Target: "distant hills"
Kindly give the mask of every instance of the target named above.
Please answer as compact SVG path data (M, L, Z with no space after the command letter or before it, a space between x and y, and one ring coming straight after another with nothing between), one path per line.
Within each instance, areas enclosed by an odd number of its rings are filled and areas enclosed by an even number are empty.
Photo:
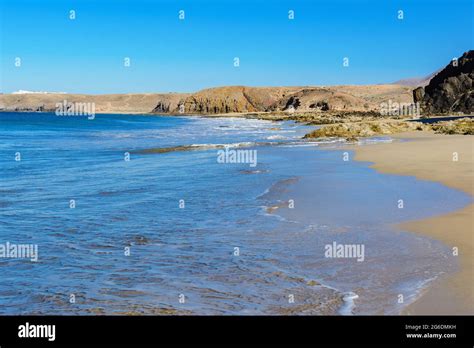
M423 87L429 84L430 80L442 69L440 69L435 72L434 72L427 76L423 77L416 77L403 79L393 82L393 84L394 84L411 87L418 87L422 86Z
M210 115L276 112L348 111L361 112L380 111L381 104L389 101L401 103L421 102L423 113L446 113L459 111L472 114L474 105L473 87L474 75L474 51L469 51L459 58L457 67L450 63L444 68L425 77L403 79L391 84L367 85L269 87L227 86L204 89L194 93L125 94L92 95L76 94L23 92L15 94L0 94L0 111L56 111L56 103L61 103L65 100L70 103L95 103L95 113L136 113Z
M233 113L237 114L242 113L289 111L305 112L310 111L364 111L379 110L380 104L390 99L399 102L412 102L412 91L411 87L389 84L384 85L346 86L315 87L311 86L293 87L261 87L231 86L211 88L192 93L140 94L120 94L98 95L68 94L56 94L52 93L44 94L8 94L0 95L0 111L55 111L57 103L61 103L65 100L72 103L95 103L95 113L145 113L168 114L201 114L212 115Z

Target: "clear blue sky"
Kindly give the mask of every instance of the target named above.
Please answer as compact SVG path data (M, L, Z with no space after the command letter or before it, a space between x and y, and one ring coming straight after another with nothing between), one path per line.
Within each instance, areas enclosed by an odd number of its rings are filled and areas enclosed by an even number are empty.
M191 91L213 86L230 85L248 85L255 86L365 84L391 82L402 78L426 75L447 64L449 60L473 48L473 0L279 0L128 0L74 0L1 0L1 92L9 93L20 89L38 91L63 91L73 93L105 93ZM233 57L240 57L240 68L233 67ZM132 60L129 69L123 66L125 56ZM76 10L76 20L69 20L69 10ZM288 20L288 10L295 10L295 20ZM404 20L397 20L397 10L404 10ZM179 20L177 12L185 10L185 21ZM15 67L15 57L21 57L21 68ZM349 67L344 68L341 61L349 56Z

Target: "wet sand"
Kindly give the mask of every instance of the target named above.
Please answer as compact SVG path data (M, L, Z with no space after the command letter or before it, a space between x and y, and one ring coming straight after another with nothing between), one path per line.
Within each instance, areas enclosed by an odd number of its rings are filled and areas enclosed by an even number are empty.
M384 173L415 176L420 179L439 182L447 186L473 195L474 147L474 137L461 135L442 135L424 132L415 132L392 135L397 140L408 140L365 146L349 147L355 151L355 160L373 162L372 168ZM404 314L474 314L474 203L462 209L451 213L417 221L410 221L397 226L406 231L422 234L441 241L453 248L457 247L459 251L460 270L454 274L447 275L437 280L413 303L404 310ZM458 161L453 161L453 155L457 151Z

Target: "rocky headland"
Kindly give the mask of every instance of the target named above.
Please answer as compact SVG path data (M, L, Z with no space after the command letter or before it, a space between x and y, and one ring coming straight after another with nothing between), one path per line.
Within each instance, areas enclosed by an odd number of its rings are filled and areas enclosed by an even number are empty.
M419 87L415 89L413 93L415 102L419 102L424 113L427 114L437 114L458 113L471 114L474 109L474 51L470 50L457 59L453 59L447 66L436 74L425 87Z
M263 119L276 121L291 120L311 125L321 125L321 128L307 134L305 138L340 137L352 139L377 135L385 135L414 130L434 131L449 134L472 134L472 120L468 119L430 124L424 124L407 120L434 115L447 115L451 114L470 115L474 114L474 51L470 50L451 62L444 68L422 79L406 79L394 84L367 85L269 87L228 86L205 89L194 93L168 93L93 95L50 93L0 94L0 111L29 112L55 112L57 103L94 103L96 113L133 113L157 115L202 115L213 117L242 117ZM422 114L404 113L401 106L420 105ZM387 102L392 109L386 109Z

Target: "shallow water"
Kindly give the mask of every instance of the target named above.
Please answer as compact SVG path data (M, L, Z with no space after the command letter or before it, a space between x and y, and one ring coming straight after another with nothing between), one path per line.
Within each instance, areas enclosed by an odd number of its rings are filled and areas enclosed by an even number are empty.
M0 314L108 314L131 313L156 314L313 314L358 313L393 313L399 310L395 295L402 293L412 297L423 283L457 267L447 247L435 241L394 230L389 224L454 210L469 202L470 197L434 183L422 182L412 178L377 174L364 163L341 161L342 151L325 150L317 144L302 143L299 139L308 129L303 126L246 119L101 115L92 120L75 117L57 117L52 114L2 113L0 119L0 243L34 243L39 247L39 262L12 258L0 258ZM246 163L218 163L216 144L269 143L276 144L244 148L257 150L258 164L255 168ZM323 246L334 241L366 244L365 262L324 258ZM199 144L199 151L184 151L145 155L141 150ZM295 200L295 209L283 208L289 198ZM404 198L405 209L397 209L398 198ZM271 215L265 207L279 206ZM21 161L15 161L15 152L21 152ZM76 208L70 209L70 200L75 200ZM351 303L350 291L358 295ZM123 160L126 152L130 153L130 161ZM129 246L130 256L123 253ZM76 303L70 303L72 293Z

